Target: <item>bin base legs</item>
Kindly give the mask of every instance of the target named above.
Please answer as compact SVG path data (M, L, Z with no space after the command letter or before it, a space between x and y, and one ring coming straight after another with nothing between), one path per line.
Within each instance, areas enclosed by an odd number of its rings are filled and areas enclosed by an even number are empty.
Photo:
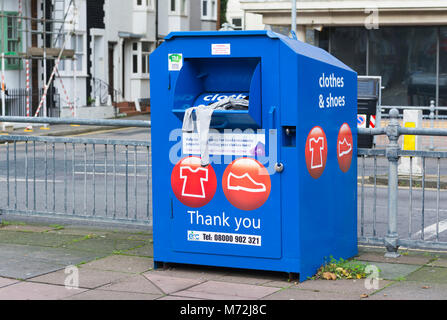
M169 269L169 264L165 262L155 261L154 262L154 269L160 269L165 270Z
M389 258L396 258L400 257L400 254L396 252L386 252L384 256L384 257Z
M295 273L292 272L288 273L288 278L289 282L294 281L299 282L299 273Z

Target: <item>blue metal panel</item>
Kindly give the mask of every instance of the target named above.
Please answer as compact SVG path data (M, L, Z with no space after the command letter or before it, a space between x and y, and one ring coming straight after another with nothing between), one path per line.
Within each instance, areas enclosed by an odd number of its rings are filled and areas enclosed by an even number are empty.
M151 56L151 104L153 159L154 260L159 261L294 272L301 273L301 281L312 275L328 256L348 258L356 254L356 200L357 168L355 155L349 163L339 161L349 152L356 155L357 74L323 50L268 31L246 32L185 32L171 33L166 40ZM229 129L263 129L252 134L261 140L253 150L265 152L267 157L257 157L268 172L268 180L256 180L245 167L235 165L246 162L257 165L252 156L239 161L241 154L211 154L212 161L209 167L188 167L185 172L196 177L195 185L187 185L183 170L190 154L183 149L181 129L184 111L187 107L211 103L223 96L249 95L249 110L217 110L213 115L211 126L223 134ZM325 152L325 165L318 175L311 174L306 156L318 146ZM325 132L325 139L311 139L312 145L308 144L309 134L315 126ZM169 70L168 54L181 54L182 62ZM257 206L244 205L256 198L256 192L269 196ZM278 162L284 163L284 171L280 173L271 169ZM346 132L346 126L351 127L353 136L340 140ZM212 193L206 190L205 185L215 177ZM224 45L224 52L214 52L213 44ZM251 244L241 242L244 236L253 239ZM190 203L181 197L194 197Z
M356 76L354 72L325 64L305 56L298 56L298 108L297 147L299 163L297 168L301 174L299 179L300 191L299 195L300 243L303 275L306 270L316 270L330 256L337 258L348 258L354 256L357 252L356 230L357 192L356 122L357 104L355 89ZM313 178L307 171L304 152L308 135L315 126L321 127L327 136L327 161L323 174L317 179ZM340 169L337 157L337 140L340 128L346 122L351 129L353 137L352 150L352 161L348 172L344 173ZM343 88L321 88L319 82L323 74L329 76L333 74L338 78L343 78L344 84ZM344 96L346 100L345 105L341 107L328 107L327 103L331 98ZM320 106L320 95L323 95L324 107Z

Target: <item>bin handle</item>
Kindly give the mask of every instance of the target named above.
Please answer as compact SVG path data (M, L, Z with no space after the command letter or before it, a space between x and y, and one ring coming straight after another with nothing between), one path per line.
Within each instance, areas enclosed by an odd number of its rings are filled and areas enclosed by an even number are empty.
M291 30L290 33L292 37L292 39L297 40L298 40L297 37L296 33L294 32L296 31Z

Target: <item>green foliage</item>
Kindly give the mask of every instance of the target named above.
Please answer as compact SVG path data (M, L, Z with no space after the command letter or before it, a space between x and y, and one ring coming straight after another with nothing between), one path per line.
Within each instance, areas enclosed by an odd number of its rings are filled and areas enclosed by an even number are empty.
M50 227L56 230L63 230L64 228L64 226L56 224L52 224L51 226L50 224Z
M22 226L27 225L23 222L13 221L7 221L3 220L3 222L2 220L0 226L7 226L11 225Z
M330 260L325 264L319 268L317 272L311 279L315 280L320 279L332 280L345 279L361 279L368 277L365 271L367 264L354 260L345 260L340 258L338 261L331 256L330 255Z
M220 22L221 26L222 24L227 22L226 16L228 0L221 0L220 3Z
M88 105L93 105L94 104L96 100L94 98L90 97L88 97L87 102Z

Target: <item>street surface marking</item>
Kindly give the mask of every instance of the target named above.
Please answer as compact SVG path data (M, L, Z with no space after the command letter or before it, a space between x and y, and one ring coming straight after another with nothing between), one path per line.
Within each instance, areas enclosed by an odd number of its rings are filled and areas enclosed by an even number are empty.
M424 240L428 240L433 238L436 237L436 223L433 224L425 228L424 229ZM439 234L447 230L447 219L445 220L439 221L439 225L438 234ZM422 229L411 236L416 237L420 237L422 233Z

